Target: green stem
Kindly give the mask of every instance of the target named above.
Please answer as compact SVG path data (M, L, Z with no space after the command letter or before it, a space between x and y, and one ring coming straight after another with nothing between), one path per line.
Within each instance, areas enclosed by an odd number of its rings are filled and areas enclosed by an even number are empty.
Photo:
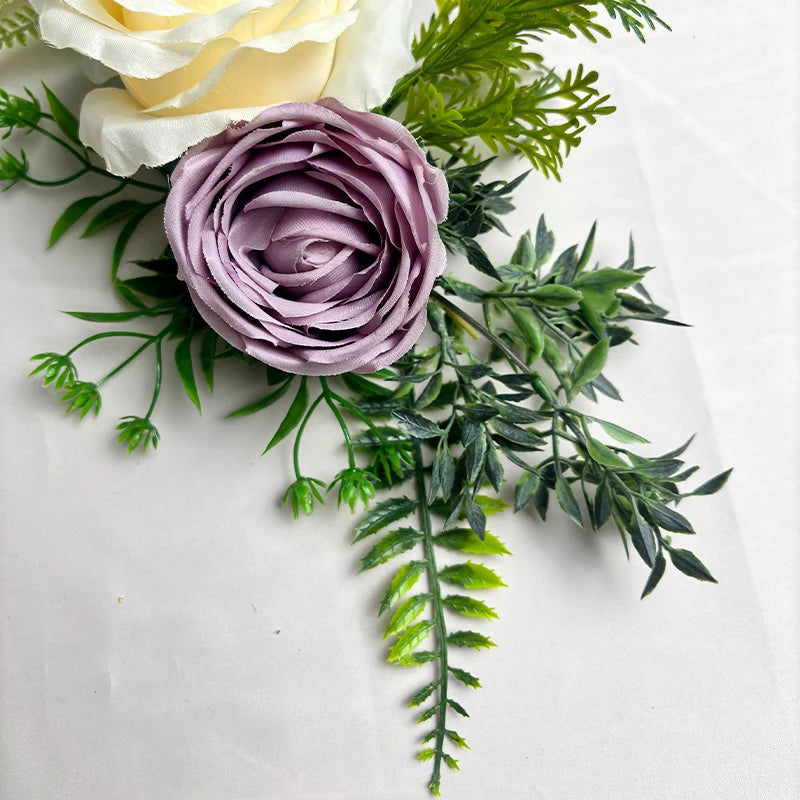
M149 339L142 345L129 357L122 362L115 368L102 378L95 383L98 388L121 371L153 344L153 341Z
M485 326L480 322L437 291L431 291L431 297L453 314L461 319L476 330L502 353L511 364L528 373L530 369L527 364Z
M320 377L320 382L324 399L334 415L341 428L345 441L348 452L349 465L350 469L356 469L356 464L355 451L350 434L345 421L338 407L333 399L334 395L331 391L325 377Z
M409 88L420 76L421 70L418 68L405 76L398 82L389 98L380 108L380 113L386 116L390 116L407 96Z
M77 344L66 353L67 358L83 347L89 344L102 339L118 337L137 338L142 338L150 340L154 337L147 334L128 331L108 331L96 334L85 339Z
M384 445L388 444L387 440L376 425L351 402L332 391L329 396L351 413L368 427Z
M162 378L162 337L158 337L155 344L156 366L156 375L152 400L145 416L145 420L149 420L154 410L157 403L161 388Z
M324 397L324 394L320 394L311 405L305 415L298 429L295 439L293 451L293 459L294 469L297 480L301 480L303 476L300 469L299 460L300 443L305 429L314 412Z
M133 179L113 175L105 170L92 164L86 155L56 135L42 127L34 124L30 126L31 130L35 130L53 141L69 152L85 166L86 171L101 175L110 179L117 180L123 186L133 186L140 188L158 192L165 195L168 191L167 187Z
M420 520L424 536L424 546L427 570L432 598L439 650L439 674L437 721L432 777L429 786L437 795L441 774L441 766L446 725L449 674L448 669L448 653L447 636L440 585L434 550L433 532L430 509L428 505L422 450L419 440L414 441L414 453L416 484L419 506Z
M52 181L38 180L27 175L22 178L28 183L36 186L47 187L54 187L64 185L78 179L89 171L89 170L85 167L72 175L62 179Z

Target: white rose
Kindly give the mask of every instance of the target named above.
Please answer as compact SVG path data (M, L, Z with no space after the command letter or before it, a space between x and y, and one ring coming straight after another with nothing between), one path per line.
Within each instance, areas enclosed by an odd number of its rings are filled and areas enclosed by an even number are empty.
M411 52L411 0L110 0L31 0L39 14L42 37L54 47L74 49L121 75L125 89L103 88L88 93L81 110L80 138L104 158L111 173L128 176L142 165L157 166L179 158L188 147L222 131L231 121L250 120L267 106L293 101L313 102L326 95L356 110L367 110L384 102L397 80L414 67Z

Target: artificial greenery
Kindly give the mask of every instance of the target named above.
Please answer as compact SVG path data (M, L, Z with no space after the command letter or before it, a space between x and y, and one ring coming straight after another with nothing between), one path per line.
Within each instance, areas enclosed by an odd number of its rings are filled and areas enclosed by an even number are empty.
M573 38L580 35L592 41L612 34L601 22L601 10L643 41L645 28L668 27L649 6L632 0L437 0L437 10L415 39L413 50L418 66L398 83L382 110L388 114L405 101L404 123L428 145L468 160L476 160L478 142L492 151L521 152L539 171L557 178L565 156L580 142L583 129L614 110L607 95L601 95L596 86L598 75L580 65L561 76L544 64L543 56L533 47L544 35L556 33Z
M0 49L9 49L15 46L24 45L39 37L38 24L38 17L34 9L24 0L0 0Z
M554 255L555 240L542 216L501 264L490 259L478 239L492 229L506 232L502 221L519 181L487 181L490 161L478 161L470 146L476 138L497 149L522 149L543 172L556 174L564 155L579 141L580 125L611 109L594 89L595 75L580 68L560 79L548 70L526 86L517 71L541 64L527 46L544 33L608 35L595 13L602 8L636 34L662 23L648 7L634 2L544 2L540 0L441 0L439 10L415 41L418 68L399 84L384 112L405 101L406 121L427 145L438 147L450 190L449 214L439 231L450 252L463 254L475 273L441 276L430 299L428 337L389 368L374 374L312 379L290 375L250 359L220 339L196 313L168 249L155 258L125 263L125 250L144 219L162 207L166 192L164 172L151 171L145 180L117 178L106 173L78 141L76 117L44 86L47 111L31 92L19 97L0 92L0 131L42 135L75 160L75 172L50 178L33 175L26 151L5 151L0 160L0 183L56 187L95 174L110 182L109 190L74 200L51 228L51 246L83 220L85 237L117 226L109 278L125 310L71 313L77 318L109 327L82 340L65 353L37 353L33 373L57 393L66 412L83 417L100 413L102 386L149 353L154 394L146 411L119 419L117 438L131 452L157 446L160 437L154 421L164 369L172 362L190 401L200 409L200 382L213 391L216 362L234 358L262 389L248 402L228 415L235 418L267 411L271 419L264 453L284 442L291 443L294 479L282 498L295 516L312 513L330 492L341 506L368 511L355 530L363 570L392 566L378 611L384 618L389 662L427 671L408 700L424 727L418 758L431 763L430 790L439 795L443 765L457 769L456 752L468 745L457 729L457 719L466 716L462 687L477 689L481 681L459 665L460 650L492 648L495 642L469 622L498 616L482 593L504 586L493 562L510 551L490 530L486 519L508 508L544 518L557 506L580 527L616 527L627 553L631 545L647 567L642 598L656 589L669 559L677 570L700 580L715 581L706 566L674 538L695 533L690 521L674 507L684 497L716 493L730 475L727 471L690 490L683 488L697 470L682 459L689 442L657 457L642 454L646 438L585 410L600 395L621 399L607 372L610 354L635 341L634 323L677 325L642 286L649 268L636 265L632 243L619 267L593 263L594 226L583 244ZM327 413L341 431L345 461L334 475L311 474L303 458L303 441L311 418ZM110 337L132 345L121 362L99 379L81 380L75 360L83 348ZM558 104L566 122L551 124L550 104Z

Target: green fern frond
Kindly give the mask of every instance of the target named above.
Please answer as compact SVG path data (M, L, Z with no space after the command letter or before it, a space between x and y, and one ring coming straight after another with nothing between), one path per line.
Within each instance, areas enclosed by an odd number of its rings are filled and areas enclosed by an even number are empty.
M406 100L405 124L428 145L463 158L480 141L493 152L517 152L527 157L535 168L556 178L566 156L580 141L580 133L599 117L615 110L595 87L597 73L579 68L568 71L563 79L542 67L542 58L536 46L547 35L558 34L572 38L583 37L593 42L612 33L601 21L602 12L644 42L644 30L667 26L650 7L634 0L438 0L437 11L422 28L412 47L418 66L399 82L382 112L390 113ZM527 76L532 69L540 74L531 84Z
M35 11L28 2L17 0L0 0L0 49L26 45L30 40L39 38L38 23L38 17Z

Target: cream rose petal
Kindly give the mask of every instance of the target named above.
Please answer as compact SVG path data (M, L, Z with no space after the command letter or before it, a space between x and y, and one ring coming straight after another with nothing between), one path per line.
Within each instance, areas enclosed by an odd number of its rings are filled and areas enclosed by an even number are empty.
M411 53L412 31L412 0L360 0L357 7L359 12L358 20L337 41L337 51L331 76L325 88L324 95L335 99L354 110L365 111L380 105L388 98L396 82L414 67L415 62Z
M94 90L86 96L81 110L80 125L80 139L105 159L107 168L113 175L130 176L141 166L158 166L177 159L191 146L222 131L232 122L252 119L263 111L263 107L233 109L171 117L158 117L146 114L126 90L103 88Z
M183 92L159 104L145 109L149 114L169 109L183 108L195 102L209 92L224 74L235 58L247 58L249 50L258 50L263 52L276 54L285 53L298 45L308 42L317 43L331 43L356 22L357 16L356 11L331 16L293 28L241 43L220 60L211 71L207 73L199 83Z
M112 18L97 0L36 0L41 7L39 20L42 38L54 47L74 49L121 74L136 78L150 79L159 77L189 64L209 41L224 35L245 17L255 11L270 8L278 4L281 0L242 0L213 14L191 19L169 30L130 31Z

